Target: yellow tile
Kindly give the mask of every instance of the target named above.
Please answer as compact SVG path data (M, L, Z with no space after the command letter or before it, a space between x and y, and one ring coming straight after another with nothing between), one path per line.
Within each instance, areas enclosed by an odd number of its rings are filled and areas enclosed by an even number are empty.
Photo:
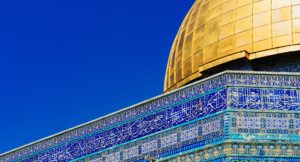
M183 50L182 59L184 61L188 59L192 56L192 48L190 47L188 48L187 48Z
M205 5L208 5L211 0L202 0L201 3L201 7Z
M183 49L183 45L185 36L185 31L183 31L179 36L180 40L179 38L178 46L177 50L180 51Z
M187 59L187 60L183 62L183 77L187 77L192 74L192 65L191 58Z
M189 14L191 13L189 13L182 24L181 28L184 29L187 27L189 18L190 17Z
M221 53L231 50L235 49L234 48L234 36L232 36L225 39L221 40L220 39L219 46L219 53Z
M282 21L291 19L291 7L287 7L278 9L272 11L272 21L273 23Z
M220 54L218 57L223 57L230 56L235 53L235 48L232 48L232 49L225 51L221 53ZM228 60L223 60L219 59L221 60L216 62L216 66L219 65L220 65L220 62L222 62L221 65L222 64L226 62L223 62L221 61L224 61L228 62Z
M182 52L178 52L176 56L175 57L175 64L180 64L181 65L182 58L181 55L182 57Z
M290 33L289 35L285 35L277 37L274 37L273 40L273 47L279 47L288 45L292 44L292 37Z
M206 25L204 31L205 34L213 32L216 32L218 30L219 24L219 19L217 18L214 19L206 23Z
M249 4L253 2L253 0L237 0L237 7L239 7Z
M239 33L250 29L252 28L252 17L253 16L249 17L236 21L235 33Z
M266 25L271 23L271 12L269 11L270 12L265 12L257 14L253 16L253 27L255 28L257 27Z
M292 43L296 44L300 44L300 33L294 33L293 38L293 39L294 42Z
M252 30L249 30L238 34L236 34L235 38L236 36L235 41L235 47L239 47L244 46L248 44L252 43Z
M194 36L195 40L200 39L204 34L204 26L205 25L201 26L195 29Z
M292 5L291 4L291 0L272 0L272 9L276 9L281 8L288 6Z
M254 51L260 51L272 48L272 40L270 39L264 39L266 40L259 41L254 43L253 45Z
M174 72L174 83L176 83L181 80L182 80L182 74L181 69L176 69Z
M227 2L223 2L222 8L221 12L222 14L230 11L236 8L236 0L228 0Z
M193 22L189 24L187 28L187 34L189 34L194 31L195 22Z
M204 62L206 62L210 60L216 56L217 56L218 50L218 43L213 43L215 44L211 44L211 45L206 47L205 49L204 47L204 56L203 54L204 58Z
M203 15L201 15L197 18L196 22L195 26L196 24L196 28L200 26L201 26L205 25L207 17Z
M218 41L218 32L211 32L213 33L208 33L208 34L204 36L205 46L211 45L212 44Z
M181 55L182 57L182 52L179 52L177 56L176 54L175 65L178 65L174 67L176 68L175 69L179 67L177 66L181 66L182 60Z
M187 53L186 54L184 53L183 52L182 61L184 62L190 59L191 59L191 55L192 57L191 52ZM185 57L185 55L186 55L186 56Z
M235 11L233 10L231 11L226 13L221 16L220 20L220 24L218 25L222 26L232 22L235 20Z
M181 68L177 68L175 72L175 79L176 77L175 81L177 82L182 79L182 68L180 67Z
M300 18L300 5L295 5L297 6L293 6L292 10L293 12L293 18ZM300 0L299 1L300 3Z
M202 49L203 49L205 44L204 39L198 39L194 41L193 44L193 51L192 49L193 53L197 52Z
M292 27L291 20L287 20L289 21L284 21L277 23L272 24L272 33L273 37L284 35L289 34L291 34Z
M255 0L254 4L253 9L254 14L263 12L268 11L271 9L271 0Z
M193 71L197 71L198 70L198 66L201 64L203 64L203 51L201 50L199 51L195 54L193 56L193 64L194 66Z
M175 81L174 80L174 74L172 74L174 73L170 74L170 80L169 84L172 85L173 85Z
M293 32L296 33L300 33L300 19L294 19L293 22Z
M254 29L253 32L253 40L254 42L263 40L267 39L271 37L271 25L264 25L266 26L259 27Z
M234 28L235 24L233 23L231 23L227 25L220 28L219 35L219 40L223 39L230 36L234 34Z
M206 21L209 21L215 18L220 15L221 7L219 6L215 8L208 11L208 15L205 16L207 17Z
M236 19L238 20L252 15L253 11L252 13L252 4L249 4L238 8L236 11Z
M216 7L221 5L222 4L222 0L210 0L209 5L209 9L212 9Z
M191 14L190 22L194 22L199 14L199 10L198 12L199 9L196 10L196 8L193 12L192 16Z
M253 52L253 44L251 43L252 44L248 44L244 46L236 47L235 52L247 51L249 53Z
M190 34L185 38L184 45L184 49L191 47L193 38L193 34L194 33Z
M202 4L198 1L196 2L195 3L195 7L194 5L195 10L196 10L200 9L201 5Z

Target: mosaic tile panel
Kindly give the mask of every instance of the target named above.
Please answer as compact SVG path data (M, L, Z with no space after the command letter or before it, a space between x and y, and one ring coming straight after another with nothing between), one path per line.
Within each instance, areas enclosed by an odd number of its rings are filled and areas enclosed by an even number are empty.
M261 110L259 109L276 110L287 110L296 111L300 110L300 90L298 89L293 89L271 88L259 88L237 87L231 87L233 88L229 88L229 100L228 100L230 109L231 108L244 109L254 109Z
M226 83L226 75L221 75L217 77L212 77L202 81L194 85L178 91L168 94L163 95L149 100L116 113L89 123L85 125L63 133L56 135L55 137L32 144L30 146L23 148L17 150L4 155L0 157L0 161L13 161L40 151L53 147L57 147L57 145L62 143L69 142L87 135L106 130L107 129L125 121L133 120L133 119L151 112L156 111L162 108L167 107L182 101L196 96L220 87L223 87Z
M249 143L233 143L229 142L224 144L218 145L203 149L194 151L194 152L181 155L176 156L178 157L172 158L168 158L160 161L165 162L206 162L210 161L211 162L270 162L300 162L300 148L299 144L281 143L283 144L273 143L259 143L255 144Z
M145 142L139 144L139 147L131 146L123 149L125 152L118 150L109 153L105 161L117 161L128 158L132 161L139 160L142 154L154 154L163 157L180 152L205 145L204 141L193 144L194 137L197 136L196 129L201 134L203 139L207 138L213 135L218 136L213 132L219 129L219 125L218 121L201 123L206 126L196 128L192 127L181 130L185 134L179 133L168 140L158 140L155 146L155 139L145 141L142 139L165 130L172 129L182 124L218 113L226 111L228 106L230 111L286 111L294 113L299 111L300 103L299 86L300 88L300 75L293 73L270 73L240 72L228 71L211 77L174 92L157 97L148 101L92 122L45 140L36 143L4 155L0 155L0 162L13 161L19 160L28 162L35 161L67 161L103 151L109 148L116 147L130 143L135 140L139 140ZM249 132L254 134L263 130L267 133L282 135L288 130L288 136L298 140L300 138L292 133L299 133L300 121L297 117L293 117L289 116L285 118L274 117L270 117L265 120L255 116L250 116L246 118L236 118L235 124L239 127L235 136L230 137L245 139L240 135ZM187 146L185 147L176 147L175 141ZM267 136L261 138L268 139ZM264 125L264 129L260 128Z
M218 141L224 140L224 114L209 117L202 120L195 121L189 124L185 124L177 128L172 129L161 133L157 135L148 136L147 138L134 142L123 145L116 148L101 152L96 155L76 160L82 162L90 161L105 162L110 160L111 158L108 159L107 157L113 157L122 161L130 161L143 162L146 157L152 156L156 158L160 158L169 156L175 153L186 151L196 148L200 148ZM208 128L204 128L204 124L208 123L213 123L209 125L212 131L208 134L203 134L202 130ZM187 137L186 132L192 135ZM217 129L212 127L216 126L217 122ZM116 153L118 157L115 157Z
M230 135L232 139L255 140L279 140L296 141L300 141L300 130L299 125L300 113L294 113L280 112L282 113L274 112L233 112L232 114L231 131Z
M50 161L54 160L65 161L74 159L103 150L107 148L127 142L159 131L164 130L189 121L226 109L226 95L227 93L225 89L223 89L216 92L211 93L169 108L167 108L158 112L130 122L116 127L109 130L98 133L85 138L68 143L62 145L56 148L51 149L37 155L20 161L38 161L42 159ZM167 147L177 142L176 134L165 137L161 139L161 147ZM134 150L128 150L134 154ZM137 152L137 148L135 152Z

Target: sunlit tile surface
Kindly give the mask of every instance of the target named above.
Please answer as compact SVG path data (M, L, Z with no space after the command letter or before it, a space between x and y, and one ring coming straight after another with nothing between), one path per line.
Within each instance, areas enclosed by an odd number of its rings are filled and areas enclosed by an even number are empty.
M193 6L184 20L179 30L170 53L165 80L165 92L182 86L194 79L200 76L203 71L230 61L245 57L251 60L261 57L267 56L263 54L254 54L258 52L288 46L294 46L300 43L300 20L300 4L299 0L196 0ZM236 55L240 52L245 52L244 54ZM278 54L278 52L274 52L273 55Z

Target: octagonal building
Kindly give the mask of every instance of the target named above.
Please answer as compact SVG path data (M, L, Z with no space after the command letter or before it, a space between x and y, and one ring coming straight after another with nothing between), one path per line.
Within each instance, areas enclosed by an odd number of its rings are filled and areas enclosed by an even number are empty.
M300 31L300 0L195 0L194 4L183 21L171 48L165 76L164 93L158 96L108 115L10 151L0 155L0 162L64 162L68 161L81 162L151 162L155 161L170 162L300 162Z

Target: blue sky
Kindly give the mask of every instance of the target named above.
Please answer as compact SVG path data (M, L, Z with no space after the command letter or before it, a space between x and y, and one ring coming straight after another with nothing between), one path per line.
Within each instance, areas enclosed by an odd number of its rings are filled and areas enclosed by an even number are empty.
M0 106L1 110L0 115L0 153L4 152L17 147L94 119L155 96L162 93L165 70L170 49L181 22L194 0L151 0L147 1L139 0L46 0L0 0Z

